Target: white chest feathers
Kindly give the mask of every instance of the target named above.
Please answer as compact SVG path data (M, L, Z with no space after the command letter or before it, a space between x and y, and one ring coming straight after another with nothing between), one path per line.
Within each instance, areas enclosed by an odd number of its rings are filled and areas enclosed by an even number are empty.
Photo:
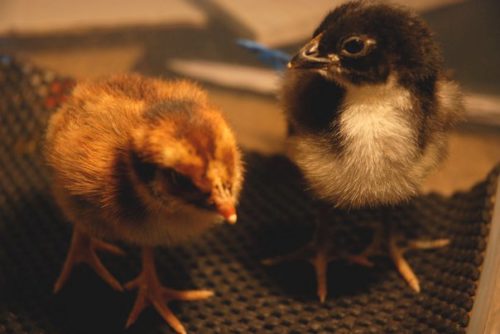
M340 139L344 142L346 159L365 160L366 168L377 170L387 164L387 160L396 161L413 157L415 153L416 127L411 124L412 103L410 94L407 90L395 85L394 80L390 78L387 83L378 85L367 85L360 87L348 87L341 109L341 114L338 121Z
M395 80L390 79L386 84L357 87L348 87L337 123L338 136L335 140L340 143L340 152L336 152L330 138L326 138L322 136L310 135L291 138L291 151L292 157L303 171L313 191L322 198L333 201L337 205L351 207L395 203L407 198L418 190L415 180L410 177L412 169L419 154L417 142L417 126L411 123L412 104L410 92L394 84Z

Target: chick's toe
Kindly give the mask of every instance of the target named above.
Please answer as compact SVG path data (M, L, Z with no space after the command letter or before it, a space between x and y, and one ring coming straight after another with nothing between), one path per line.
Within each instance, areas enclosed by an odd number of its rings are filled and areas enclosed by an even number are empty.
M413 240L409 242L407 246L400 246L398 242L400 238L397 234L392 231L389 237L388 246L388 250L390 257L403 279L407 282L411 289L418 293L421 289L419 280L409 264L404 257L405 252L409 250L421 250L436 249L444 247L450 243L450 239L421 240Z
M169 301L177 300L190 301L204 299L213 296L213 292L208 290L188 290L182 291L164 287L161 283L158 277L154 260L154 252L152 248L145 247L142 251L142 271L139 276L125 285L126 290L138 289L138 294L131 312L126 323L126 329L133 325L145 307L151 304L164 320L177 332L183 334L187 332L179 319L173 313L167 305Z
M74 266L80 263L86 263L95 270L96 273L107 283L114 289L118 291L123 291L123 288L113 275L108 271L97 256L96 251L97 250L108 252L117 255L124 255L125 253L118 247L97 239L91 237L75 228L73 232L71 243L63 268L54 286L54 293L58 293L62 288L69 277Z

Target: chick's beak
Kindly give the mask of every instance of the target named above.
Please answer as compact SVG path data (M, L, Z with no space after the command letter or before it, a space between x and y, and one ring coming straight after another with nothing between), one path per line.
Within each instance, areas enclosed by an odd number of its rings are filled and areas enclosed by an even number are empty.
M290 69L323 69L329 67L333 65L338 65L339 60L338 56L334 55L322 55L319 50L319 40L322 35L318 35L318 36L305 45L290 61L287 66Z
M236 211L234 204L225 202L227 203L216 203L216 208L219 214L230 224L235 224L237 220L237 216Z

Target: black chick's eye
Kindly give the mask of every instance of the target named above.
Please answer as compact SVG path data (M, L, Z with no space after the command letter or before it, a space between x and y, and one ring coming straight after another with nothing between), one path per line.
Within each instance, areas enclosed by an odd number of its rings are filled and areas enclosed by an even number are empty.
M361 57L366 55L370 51L370 47L375 44L373 40L365 38L358 36L351 36L343 41L341 45L341 54L348 57Z

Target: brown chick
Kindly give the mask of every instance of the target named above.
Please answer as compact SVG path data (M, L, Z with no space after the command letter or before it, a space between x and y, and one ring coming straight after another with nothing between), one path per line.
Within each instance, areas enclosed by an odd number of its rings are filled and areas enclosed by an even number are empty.
M131 326L149 302L178 333L186 333L184 327L167 306L167 301L204 299L212 295L211 291L179 291L163 287L156 274L153 247L178 245L198 235L223 219L234 224L237 218L235 208L242 184L243 172L241 157L232 132L219 111L208 102L206 93L192 83L185 81L168 82L135 75L119 75L110 78L77 84L69 100L51 117L46 137L45 154L53 175L53 189L56 200L67 218L74 225L71 245L63 268L53 291L58 292L69 277L72 268L76 263L87 262L97 274L116 290L122 290L122 285L108 272L95 253L96 249L118 254L124 253L118 248L102 240L119 240L142 248L142 273L135 279L124 286L128 289L138 288L139 294L125 326Z

